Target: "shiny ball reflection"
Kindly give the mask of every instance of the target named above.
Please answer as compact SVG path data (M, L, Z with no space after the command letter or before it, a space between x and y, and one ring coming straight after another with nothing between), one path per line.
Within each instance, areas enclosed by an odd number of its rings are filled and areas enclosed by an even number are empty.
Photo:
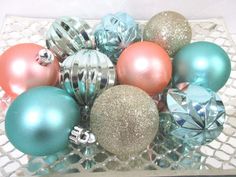
M171 78L172 70L172 64L170 59L168 55L163 48L156 44L152 42L142 41L144 42L137 42L131 45L126 49L122 53L119 58L116 69L117 69L117 75L119 83L122 84L130 85L138 87L144 90L150 95L154 95L158 93L161 93L168 84Z
M188 82L208 88L212 89L213 91L217 91L224 86L228 79L230 75L231 71L231 64L230 59L226 52L219 46L215 44L210 42L201 41L199 42L195 42L188 45L181 49L175 56L173 60L173 84L176 85L183 82Z
M72 128L79 123L80 117L80 110L73 98L68 95L64 90L53 87L37 87L30 90L22 94L16 98L9 108L7 112L5 122L5 126L6 134L12 144L18 149L24 153L36 156L42 156L52 154L64 149L67 148L69 135Z

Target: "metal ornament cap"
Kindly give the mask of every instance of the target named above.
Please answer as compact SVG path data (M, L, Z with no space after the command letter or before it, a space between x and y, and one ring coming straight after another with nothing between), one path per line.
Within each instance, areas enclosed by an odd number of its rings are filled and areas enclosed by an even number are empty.
M80 144L92 144L96 142L96 138L94 134L89 131L82 128L78 126L75 126L73 130L71 131L71 135L69 137L70 141L75 144L79 145Z
M54 60L55 59L53 54L50 50L46 49L41 49L39 52L37 57L36 60L39 64L43 66L47 66L47 65L52 63Z
M189 85L182 90L176 89L169 89L167 95L167 105L176 125L174 129L170 131L171 134L181 139L186 143L193 146L198 145L206 144L212 141L221 133L225 119L225 109L222 101L217 94L209 89L200 86L194 85Z

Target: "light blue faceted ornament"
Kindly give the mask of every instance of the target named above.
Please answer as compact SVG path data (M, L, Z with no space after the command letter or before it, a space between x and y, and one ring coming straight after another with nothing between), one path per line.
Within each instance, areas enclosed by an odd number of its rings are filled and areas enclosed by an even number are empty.
M183 82L187 82L202 86L208 88L212 89L213 91L217 91L224 86L230 75L231 70L231 66L230 59L226 52L219 46L213 43L209 42L199 41L201 42L195 42L188 45L179 50L179 52L174 56L173 63L173 84L176 85Z
M91 106L95 98L105 90L114 85L116 80L116 74L114 66L108 57L104 54L96 50L83 49L78 52L74 55L67 57L65 61L62 63L61 70L61 80L60 84L69 94L76 98L79 104L85 106Z
M171 132L175 130L178 126L173 118L173 117L170 112L166 111L167 112L161 112L159 115L160 120L159 131L158 138L157 136L156 142L157 146L153 149L156 153L162 155L162 153L165 157L166 158L161 158L156 160L155 163L156 164L161 167L169 167L173 170L174 169L187 169L200 169L201 163L201 154L197 152L194 151L195 148L183 142L183 140L171 134ZM167 158L169 160L164 160ZM178 162L179 163L174 163L174 162ZM172 163L169 162L172 161Z
M62 17L57 19L53 22L46 35L46 44L49 49L53 52L54 52L61 62L68 56L75 54L78 50L85 48L95 48L94 36L93 36L91 27L83 20L75 17Z
M103 17L101 22L96 28L94 33L96 45L99 50L100 51L105 54L111 59L113 63L116 63L122 51L132 43L136 42L141 40L141 30L140 30L138 25L132 17L125 13L119 12L120 13L105 15L107 16Z
M78 125L80 118L80 108L72 97L65 91L61 89L54 87L38 87L31 89L17 97L14 101L10 106L7 112L5 122L5 126L6 134L12 144L18 149L24 153L31 155L38 156L43 156L52 154L67 148L69 141L69 137L70 133L74 126Z
M223 103L217 94L209 89L199 86L194 85L190 85L183 90L175 89L169 89L167 95L167 105L170 112L172 114L173 122L168 121L168 125L166 124L165 132L169 132L174 136L183 140L183 142L193 146L205 144L210 142L216 138L221 132L223 128L223 124L225 120L225 109Z

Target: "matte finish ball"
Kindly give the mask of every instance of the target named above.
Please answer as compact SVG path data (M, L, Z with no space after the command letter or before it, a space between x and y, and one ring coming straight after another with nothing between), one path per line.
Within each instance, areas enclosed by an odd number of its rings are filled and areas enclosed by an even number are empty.
M124 85L120 85L118 86L112 87L104 92L96 99L91 111L90 122L91 127L92 131L95 135L99 144L107 150L121 157L125 157L134 155L145 149L153 140L158 130L159 120L159 116L158 111L154 102L150 96L140 89L136 87Z
M47 65L43 65L39 60L39 52L44 49L42 46L36 44L30 43L22 43L24 44L19 44L11 47L5 51L2 55L0 59L0 85L3 89L10 97L14 98L30 88L40 86L53 86L58 83L59 75L59 70L60 70L58 61L52 55L51 63L47 63Z
M171 78L172 70L172 64L170 59L167 53L158 45L152 42L143 41L145 42L138 42L131 45L126 49L121 54L117 63L117 74L118 80L120 84L132 85L140 88L147 92L150 95L154 95L163 91L163 90L168 84Z
M80 110L77 104L72 97L69 96L64 90L54 87L39 87L28 90L15 99L9 108L7 112L5 122L5 126L6 134L12 144L18 149L24 153L31 155L38 156L42 156L52 154L64 149L67 147L69 140L68 138L73 127L79 123L80 117Z
M217 91L224 86L228 79L230 75L231 69L231 64L230 59L226 52L219 46L215 44L210 42L201 41L199 42L195 42L188 45L183 48L178 52L174 58L173 63L173 81L174 85L184 82L188 82L196 84L204 87L209 88L214 91Z

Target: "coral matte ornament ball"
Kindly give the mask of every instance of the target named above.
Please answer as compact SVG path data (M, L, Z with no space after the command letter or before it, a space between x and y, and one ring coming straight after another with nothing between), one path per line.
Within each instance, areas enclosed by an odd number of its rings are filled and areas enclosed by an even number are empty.
M154 95L163 91L163 90L168 84L171 78L172 70L172 64L170 58L165 50L158 45L152 42L142 41L144 42L138 42L131 45L126 49L122 53L119 58L117 65L117 74L118 80L120 84L132 85L140 88L147 92L150 95Z
M47 86L45 85L53 86L57 84L59 76L59 64L57 60L50 51L39 45L31 43L22 43L24 44L19 44L11 47L5 51L2 55L0 59L0 85L3 89L10 97L14 98L30 88L38 86Z

